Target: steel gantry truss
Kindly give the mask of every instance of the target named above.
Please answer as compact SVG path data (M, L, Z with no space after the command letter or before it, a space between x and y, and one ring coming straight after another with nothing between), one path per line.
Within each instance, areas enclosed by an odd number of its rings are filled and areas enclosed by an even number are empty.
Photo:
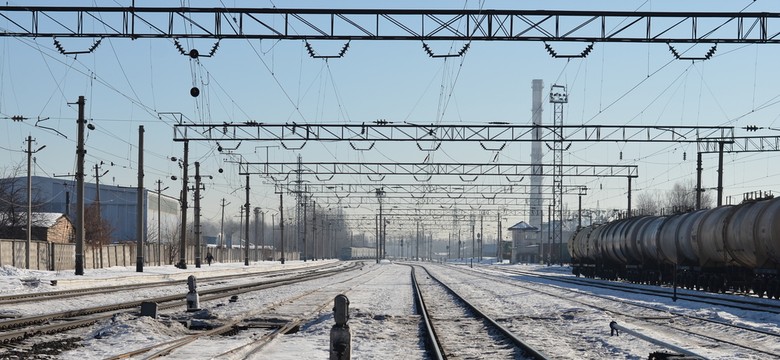
M709 141L697 144L697 166L696 209L702 208L701 199L701 195L704 191L702 187L702 154L719 153L717 172L718 174L717 195L717 206L722 205L723 199L723 153L747 153L780 151L780 136L747 136L743 137L719 138L706 139Z
M716 126L571 125L545 126L489 123L491 124L437 124L385 123L298 124L294 123L274 124L250 121L242 123L220 123L190 124L180 123L174 125L174 141L275 141L299 148L303 146L300 142L312 141L389 142L411 142L426 143L426 148L438 148L438 142L460 142L505 143L523 141L551 141L584 142L612 141L621 142L713 143L734 137L734 127ZM533 131L540 131L539 139L533 139Z
M685 12L607 11L519 10L473 9L433 10L423 9L321 9L160 7L10 6L0 6L0 15L7 24L0 35L20 37L163 38L253 39L394 40L533 41L692 43L780 43L780 14L765 12Z
M456 197L450 197L445 194L434 194L415 196L411 196L407 194L389 194L381 198L384 205L415 205L422 206L433 205L446 208L461 206L465 207L478 208L490 206L491 208L500 207L520 206L524 207L529 206L529 199L516 197L482 197L478 195L463 195ZM317 200L323 205L332 204L336 204L348 208L355 208L363 206L373 206L377 205L377 200L375 195L365 194L342 196L332 194L312 193L310 197ZM545 201L550 198L544 198Z
M533 175L532 164L495 164L473 163L432 163L390 162L384 163L374 162L245 162L239 162L239 175L263 175L271 177L285 177L298 172L317 176L321 181L320 176L326 176L330 177L342 174L375 176L375 181L382 181L386 175L412 175L419 181L426 181L435 175L460 176L463 181L472 181L481 176L503 176L512 181L519 181L520 177ZM562 176L623 177L634 178L638 177L638 165L577 165L561 164ZM553 167L548 165L545 169L545 175L550 175L548 169ZM467 180L463 177L472 177Z
M352 194L374 194L377 188L381 188L386 194L390 195L394 193L415 196L430 194L450 194L452 199L462 195L480 195L487 199L497 196L504 197L520 196L525 197L531 193L531 185L523 184L504 184L500 185L463 183L457 184L415 183L389 183L367 184L341 183L315 183L306 185L310 193L334 194L345 196ZM275 193L290 193L295 190L290 186L296 186L292 184L274 183ZM564 192L578 192L585 185L563 185ZM542 185L543 190L551 187Z

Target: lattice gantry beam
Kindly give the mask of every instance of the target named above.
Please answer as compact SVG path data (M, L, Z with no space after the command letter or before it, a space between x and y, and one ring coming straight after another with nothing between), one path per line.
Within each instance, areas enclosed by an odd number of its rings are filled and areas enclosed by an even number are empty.
M401 9L317 9L154 7L0 6L0 15L5 21L0 35L19 37L174 38L246 39L397 40L538 41L697 43L780 43L780 14L764 12L646 12L473 9L449 10Z
M239 167L239 176L247 175L286 176L300 172L304 174L321 176L340 175L367 175L379 178L389 175L411 175L417 177L418 181L427 180L430 176L441 175L468 177L489 176L500 176L511 177L516 180L520 177L533 175L532 164L494 164L472 163L413 163L327 162L240 162ZM634 165L577 165L563 164L563 177L581 176L604 177L638 177L638 167ZM543 165L545 176L550 176L552 165Z
M750 136L747 137L713 138L702 139L703 141L697 144L697 151L701 153L719 153L719 145L722 141L724 145L723 152L729 153L746 152L780 151L780 136Z
M403 141L425 143L444 141L451 142L498 142L533 141L533 131L540 128L534 125L486 124L451 125L445 124L436 125L404 123L360 124L298 124L294 123L278 124L267 124L255 122L240 123L204 124L174 124L174 141L279 141L290 146L301 147L301 142L318 141L380 142L388 141L399 142ZM726 139L734 137L734 128L722 126L641 126L619 125L565 125L561 127L564 141L571 142L615 141L632 142L681 142L694 143L703 138L715 138ZM541 137L541 141L558 141L555 130L552 126L541 126Z
M513 197L515 198L507 198L497 197L491 198L471 197L449 198L441 196L412 197L408 196L391 196L383 198L382 203L386 208L395 205L405 205L414 206L422 208L428 207L448 209L455 207L463 207L469 209L494 210L509 207L528 207L528 199ZM312 194L312 198L324 204L334 204L344 208L359 208L363 207L375 209L378 205L377 197L363 196L350 196L340 197L324 194Z
M393 194L402 194L406 196L418 194L449 194L453 198L462 195L478 195L487 197L502 196L526 196L531 193L531 185L523 184L510 184L500 185L459 183L461 184L404 183L352 184L340 183L310 183L305 186L307 192L313 194L374 194L379 187L388 195ZM295 184L274 183L276 193L289 193L296 191ZM564 185L564 192L579 192L586 185ZM550 185L542 185L543 192L550 188Z

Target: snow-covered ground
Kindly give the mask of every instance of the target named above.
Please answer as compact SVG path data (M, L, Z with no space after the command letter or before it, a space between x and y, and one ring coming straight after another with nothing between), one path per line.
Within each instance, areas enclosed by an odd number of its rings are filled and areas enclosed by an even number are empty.
M336 294L345 293L350 301L350 324L354 359L426 359L424 347L419 338L419 318L414 311L408 266L386 262L379 264L368 263L361 269L326 278L242 295L235 304L225 301L201 302L201 307L207 309L212 320L217 322L248 314L256 314L258 321L303 317L308 319L297 333L279 337L259 352L256 359L327 359L329 335L333 320L330 305L318 313L311 313L317 304L328 303ZM679 333L662 325L654 326L620 317L610 311L601 311L567 300L600 291L592 288L578 290L584 293L580 296L559 289L557 298L534 290L550 287L546 285L522 283L518 276L479 268L430 266L431 271L479 306L487 308L519 334L524 334L542 351L557 359L619 358L645 359L649 352L662 349L643 340L622 334L618 337L610 336L609 322L617 317L620 323L710 358L719 359L747 358L754 359L768 358L735 351L733 347L713 345L711 341L684 338ZM9 267L0 268L0 293L5 294L159 281L167 279L182 279L192 274L200 278L225 274L284 269L324 264L320 262L289 262L284 265L274 262L253 263L248 269L241 264L219 264L182 270L170 266L146 267L142 274L129 267L90 270L83 276L62 272L30 271ZM100 359L126 351L183 336L189 331L175 319L185 315L183 309L155 319L125 315L79 330L81 347L56 355L58 359ZM672 310L726 320L780 334L780 315L735 310L647 296L632 295L630 300ZM197 341L186 349L173 352L168 359L190 359L213 358L240 344L253 341L268 333L267 329L251 328L232 336ZM729 339L743 341L780 353L780 343L772 336L757 340L753 335L730 330ZM548 267L536 265L501 265L491 269L520 269L570 277L567 267ZM68 300L46 301L46 312L72 308ZM116 301L126 300L127 294L116 293ZM705 333L720 330L700 329ZM51 280L57 280L57 286L51 285Z

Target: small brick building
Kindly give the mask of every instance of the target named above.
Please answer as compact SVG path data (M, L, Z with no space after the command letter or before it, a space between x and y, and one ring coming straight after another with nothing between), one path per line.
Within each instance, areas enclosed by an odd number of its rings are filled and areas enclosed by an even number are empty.
M66 214L56 213L33 213L33 223L31 240L37 240L46 241L54 243L73 243L75 234L74 226Z

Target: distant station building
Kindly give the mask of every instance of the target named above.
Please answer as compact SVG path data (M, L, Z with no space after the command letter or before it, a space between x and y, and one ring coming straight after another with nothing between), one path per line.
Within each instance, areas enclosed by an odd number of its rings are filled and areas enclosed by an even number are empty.
M511 234L512 242L512 263L516 263L520 262L527 263L531 263L538 262L539 244L537 237L538 228L530 225L524 221L521 221L508 228Z
M84 188L85 208L98 202L98 191L101 218L106 220L112 229L110 242L115 243L136 241L137 188L109 185L101 183L99 187L94 183L85 183ZM58 214L71 222L71 229L76 220L76 181L69 179L53 178L37 176L32 176L32 196L35 212ZM161 221L160 232L163 244L169 242L177 234L179 201L173 198L143 189L144 219L143 229L146 241L156 241L158 217ZM16 189L15 193L24 203L15 211L26 211L26 177L0 179L0 185L6 188L11 187ZM59 235L52 233L53 238L60 239ZM57 217L53 226L59 221L64 221ZM38 222L33 217L34 224ZM62 223L60 227L67 227ZM160 210L158 214L158 201Z

